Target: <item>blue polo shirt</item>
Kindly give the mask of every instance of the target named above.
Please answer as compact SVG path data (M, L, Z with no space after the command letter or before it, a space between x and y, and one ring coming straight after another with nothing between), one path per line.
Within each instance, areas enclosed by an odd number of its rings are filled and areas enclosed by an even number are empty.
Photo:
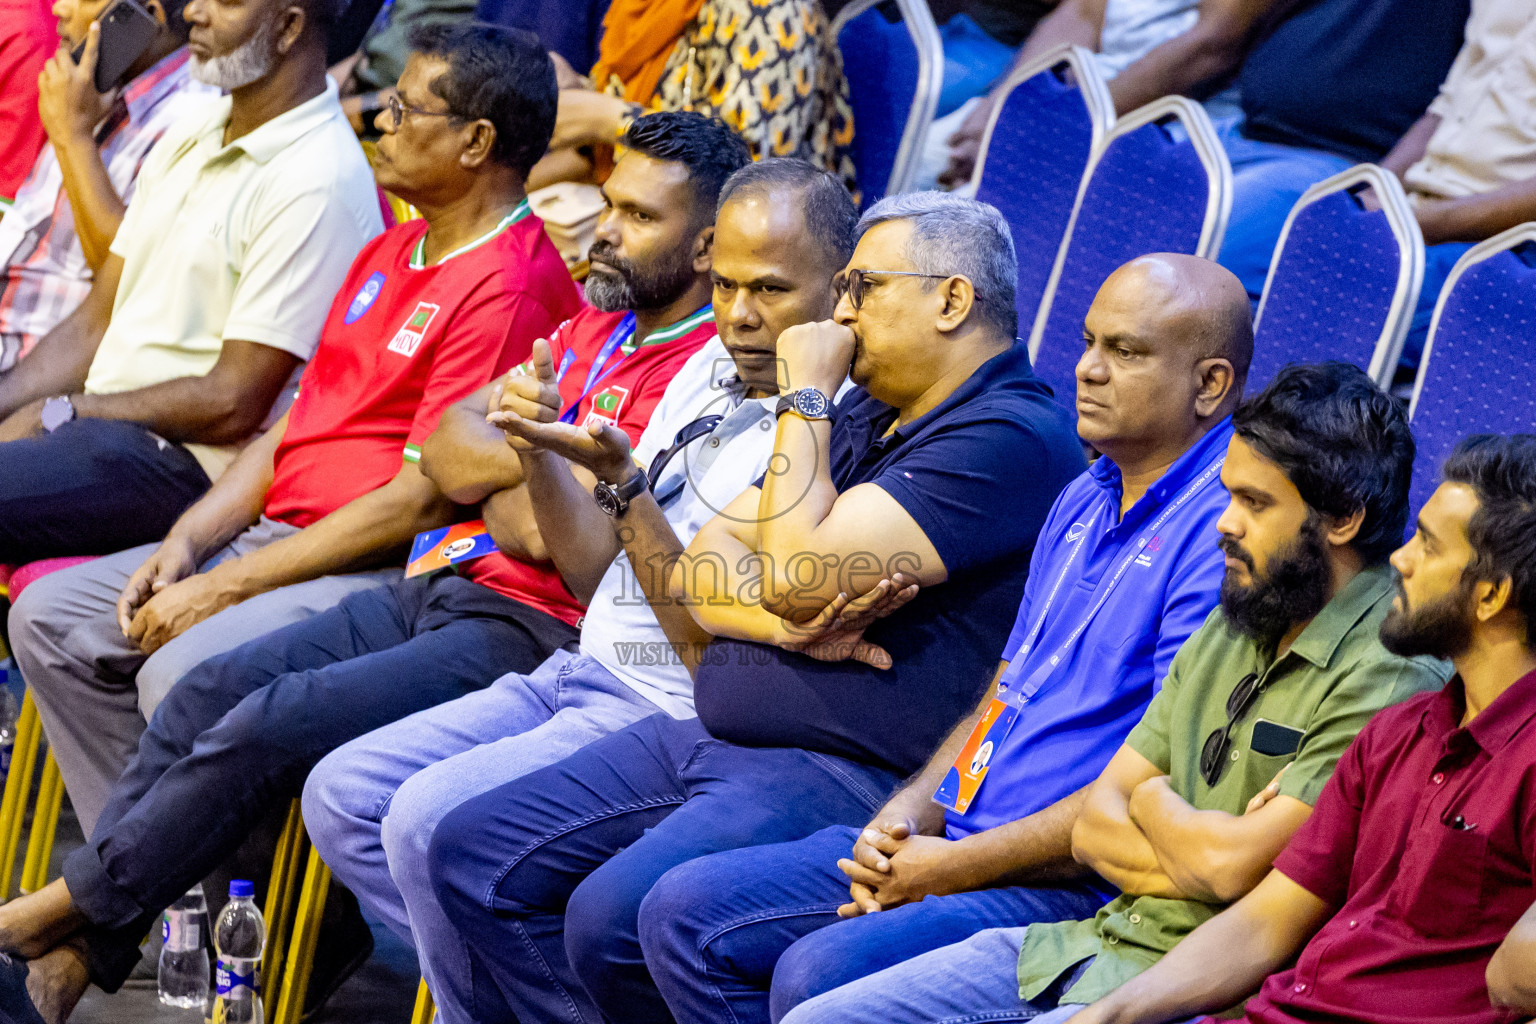
M1050 677L1021 711L1015 724L992 756L989 773L964 816L948 811L945 832L952 840L1018 820L1075 792L1098 776L1140 718L1167 673L1177 651L1216 606L1224 570L1216 525L1229 497L1215 473L1166 520L1130 564L1102 607L1064 655L1061 649L1097 601L1099 587L1109 581L1145 533L1182 494L1224 458L1232 432L1230 421L1224 421L1183 454L1121 519L1122 479L1118 465L1101 457L1062 493L1041 533L1013 630L1001 657L1010 663L1001 680L1017 689L1054 655L1063 656ZM1030 652L1020 656L1020 648L1045 610L1044 625Z
M869 627L865 637L890 652L894 665L884 672L853 661L828 663L770 646L723 639L714 642L695 678L695 704L700 720L714 737L743 745L811 749L908 774L919 769L959 718L974 707L991 678L1020 600L1035 539L1059 493L1083 470L1083 456L1073 425L1052 399L1050 389L1031 371L1025 346L1018 344L984 363L935 409L888 434L898 412L857 387L844 396L830 438L830 475L839 493L869 482L890 494L924 531L948 570L945 583L923 589L906 607Z

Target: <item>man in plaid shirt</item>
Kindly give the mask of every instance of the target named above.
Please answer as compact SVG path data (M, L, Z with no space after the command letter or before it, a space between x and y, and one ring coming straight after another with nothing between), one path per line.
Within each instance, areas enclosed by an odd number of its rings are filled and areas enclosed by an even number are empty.
M186 0L164 0L147 6L162 28L114 89L100 95L93 85L99 34L95 23L113 0L63 0L54 7L59 16L59 50L46 64L39 81L39 113L51 144L42 148L0 227L0 375L8 371L45 334L82 302L117 230L145 156L172 121L200 98L217 92L189 78L185 45L188 27L180 12ZM87 45L77 66L69 55L82 41Z

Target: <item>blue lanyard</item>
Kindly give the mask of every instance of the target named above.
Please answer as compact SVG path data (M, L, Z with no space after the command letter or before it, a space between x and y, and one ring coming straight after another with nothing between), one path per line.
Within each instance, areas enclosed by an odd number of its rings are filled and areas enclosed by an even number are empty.
M1123 558L1112 576L1101 588L1096 600L1077 627L1071 632L1055 653L1039 666L1021 686L1000 684L998 698L1020 709L1036 694L1103 607L1130 565L1174 514L1198 492L1218 477L1225 460L1224 456L1217 459L1166 508L1149 527L1145 529ZM1075 562L1077 555L1087 543L1089 533L1098 518L1095 512L1063 567L1030 634L1015 656L1021 659L1029 654L1043 631L1045 622L1059 590Z
M615 352L633 337L636 327L636 320L634 312L628 312L620 321L595 357L580 395L558 419L562 422L574 425L578 407L588 396L596 385L623 362L623 358L605 373L604 368ZM557 372L556 383L561 382L577 356L574 349L568 349L564 354Z

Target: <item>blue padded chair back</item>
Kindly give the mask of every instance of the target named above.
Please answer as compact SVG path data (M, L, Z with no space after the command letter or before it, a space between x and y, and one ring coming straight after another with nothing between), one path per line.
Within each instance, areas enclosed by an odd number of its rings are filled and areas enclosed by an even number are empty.
M1529 368L1536 364L1536 224L1523 224L1473 247L1458 261L1441 292L1418 373L1410 412L1417 448L1411 493L1411 515L1416 515L1439 484L1441 466L1459 440L1474 433L1536 433L1536 393Z
M863 205L867 207L886 195L909 190L938 101L943 69L942 43L925 0L889 0L883 7L899 11L900 19L891 23L877 7L882 0L853 0L840 10L830 28L841 53L853 111L852 152Z
M1029 342L1034 371L1051 386L1059 403L1075 412L1075 367L1081 355L1083 319L1100 286L1115 269L1132 259L1153 252L1182 252L1213 259L1219 248L1231 204L1231 168L1203 108L1182 97L1165 97L1120 119L1091 164Z
M1360 165L1312 186L1292 209L1280 237L1260 304L1255 329L1254 357L1246 390L1255 394L1287 363L1341 360L1366 369L1383 388L1390 385L1422 283L1424 264L1423 237L1396 177L1375 165ZM1369 186L1379 199L1379 210L1367 210L1359 197Z
M1029 330L1039 309L1089 161L1113 120L1113 103L1090 53L1079 47L1062 47L1020 71L995 107L977 158L976 199L996 205L1010 224L1018 257L1018 275L1015 302L1022 330Z

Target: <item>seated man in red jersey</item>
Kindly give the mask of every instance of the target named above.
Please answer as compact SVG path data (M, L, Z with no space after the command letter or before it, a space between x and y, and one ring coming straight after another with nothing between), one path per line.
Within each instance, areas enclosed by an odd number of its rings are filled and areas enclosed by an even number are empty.
M156 704L186 670L221 651L332 606L349 593L398 580L404 549L417 531L448 523L452 506L417 464L421 445L447 407L529 354L532 344L580 307L576 286L524 197L524 178L552 129L557 94L552 64L532 37L481 27L424 38L404 81L402 106L379 116L378 179L425 214L376 238L359 253L333 306L295 403L283 420L244 451L204 498L182 515L162 544L134 548L46 577L26 590L11 616L11 637L83 828L88 836Z
M576 641L581 604L563 582L557 544L550 564L533 517L519 459L500 430L486 423L489 386L450 408L423 447L420 471L455 503L480 503L485 530L500 550L460 563L463 575L439 572L353 591L331 607L209 658L185 672L154 713L131 763L114 785L85 847L72 852L61 880L0 908L0 952L28 959L26 993L49 1024L64 1020L89 981L116 991L140 960L139 944L162 911L236 849L267 812L298 795L311 766L337 746L414 713L484 689L505 672L530 672ZM636 120L625 137L627 151L604 188L611 207L599 225L586 292L591 302L535 345L542 378L554 376L569 423L613 424L636 440L677 372L716 335L710 300L714 206L724 179L751 160L745 144L723 123L690 113L664 113ZM428 90L417 75L418 55L400 82L406 131L385 148L387 169L432 152L435 144L410 137L419 121L441 121L427 105L455 89ZM382 350L441 316L421 304L375 343ZM519 82L528 76L505 56L472 63ZM412 530L441 523L413 517L400 525ZM496 383L510 395L535 381ZM0 978L0 1021L4 1021L4 982ZM591 541L609 548L612 531ZM695 390L709 394L707 373Z
M1469 437L1445 462L1444 481L1419 513L1416 534L1390 558L1399 575L1397 599L1380 628L1381 643L1396 654L1447 657L1458 673L1441 691L1421 695L1379 713L1347 750L1310 816L1253 892L1194 931L1155 966L1071 1018L1070 1024L1152 1024L1223 1011L1259 989L1243 1008L1248 1024L1502 1024L1536 1015L1536 882L1536 536L1536 435Z

